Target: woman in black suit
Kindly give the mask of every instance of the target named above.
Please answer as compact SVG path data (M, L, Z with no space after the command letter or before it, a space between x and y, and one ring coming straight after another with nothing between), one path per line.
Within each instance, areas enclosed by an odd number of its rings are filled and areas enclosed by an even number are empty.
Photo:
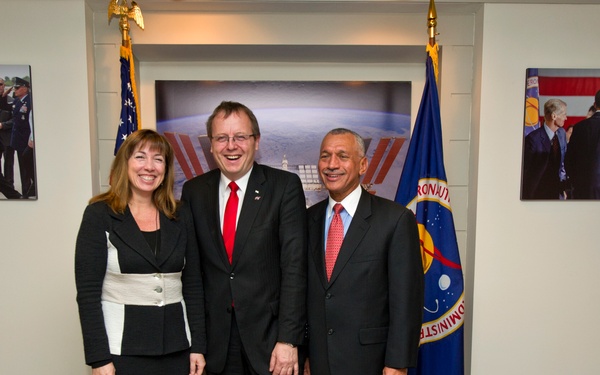
M186 207L178 206L173 194L174 175L173 168L173 151L167 140L155 131L144 129L132 133L119 149L111 168L111 186L108 191L92 198L84 213L76 244L75 272L80 319L82 328L86 361L92 368L92 375L163 374L175 375L202 374L205 363L206 339L204 317L204 299L199 256L191 219Z

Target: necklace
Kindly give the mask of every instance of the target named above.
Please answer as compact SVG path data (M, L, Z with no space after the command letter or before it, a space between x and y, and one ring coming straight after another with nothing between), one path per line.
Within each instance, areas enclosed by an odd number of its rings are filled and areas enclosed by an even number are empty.
M159 226L159 212L157 208L156 217L156 228L155 235L154 254L156 258L158 255L159 234L160 229Z

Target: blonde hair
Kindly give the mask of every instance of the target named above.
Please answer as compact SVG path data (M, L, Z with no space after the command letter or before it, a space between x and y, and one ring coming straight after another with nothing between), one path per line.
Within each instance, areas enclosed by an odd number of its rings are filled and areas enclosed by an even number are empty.
M177 207L177 202L175 199L173 190L174 182L174 172L173 168L174 160L174 155L173 148L165 137L153 130L147 129L141 129L130 134L120 147L111 166L110 179L110 186L109 190L90 199L89 204L102 201L107 203L115 213L123 214L132 196L131 185L128 175L128 161L134 152L148 145L151 150L159 152L165 159L165 176L163 181L152 194L153 201L158 210L171 219L175 218L175 214Z

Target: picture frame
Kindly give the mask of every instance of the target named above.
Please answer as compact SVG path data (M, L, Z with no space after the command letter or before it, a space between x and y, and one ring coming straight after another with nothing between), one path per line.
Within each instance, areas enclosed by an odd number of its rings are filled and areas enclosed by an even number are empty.
M525 88L521 185L521 200L543 200L556 201L582 199L582 186L576 188L577 178L582 179L576 163L580 166L593 158L593 154L576 160L575 154L582 147L570 142L573 132L577 125L582 123L596 112L594 105L596 93L600 91L600 69L527 68L525 76Z

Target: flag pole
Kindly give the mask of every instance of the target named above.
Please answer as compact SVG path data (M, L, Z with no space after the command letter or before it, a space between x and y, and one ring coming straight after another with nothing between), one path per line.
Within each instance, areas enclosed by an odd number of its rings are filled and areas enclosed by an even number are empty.
M131 48L131 42L129 34L130 27L129 26L129 19L132 19L143 31L144 27L143 16L140 8L135 1L131 1L131 7L127 7L127 0L110 0L108 8L108 21L109 25L113 16L119 17L119 28L121 32L122 40L122 47Z
M429 6L428 17L428 26L429 42L426 49L428 54L432 59L434 69L436 84L439 78L438 76L439 72L438 63L438 53L439 47L436 40L436 35L439 35L436 30L437 24L437 14L434 0L430 0Z
M437 14L435 5L434 0L430 0L429 6L428 19L428 23L429 43L432 47L436 44L436 35L440 35L436 32L437 22Z
M120 48L121 78L121 109L114 151L115 156L123 141L132 133L141 128L141 112L138 103L137 86L136 88L134 59L129 31L129 20L132 19L143 31L144 27L143 17L140 8L135 1L131 1L131 8L127 4L127 0L110 0L108 7L108 24L114 16L119 18L119 28L121 32L122 44Z
M424 275L425 294L423 308L423 320L417 366L408 370L408 375L464 375L464 329L465 315L463 275L450 200L450 193L444 164L441 116L437 80L438 45L436 39L437 16L434 1L430 0L428 19L429 40L426 44L425 81L421 103L419 107L397 190L395 201L411 209L415 215L419 228Z

